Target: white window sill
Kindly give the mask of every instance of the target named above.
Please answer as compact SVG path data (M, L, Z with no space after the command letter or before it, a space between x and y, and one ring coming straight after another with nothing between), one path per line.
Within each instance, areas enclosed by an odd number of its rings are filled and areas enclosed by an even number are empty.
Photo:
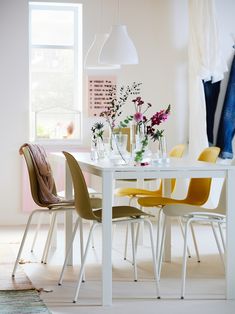
M58 140L54 139L56 140L35 140L35 141L31 143L34 144L40 145L44 147L46 151L51 152L59 152L63 150L74 151L78 150L83 151L87 151L88 149L88 147L80 140Z

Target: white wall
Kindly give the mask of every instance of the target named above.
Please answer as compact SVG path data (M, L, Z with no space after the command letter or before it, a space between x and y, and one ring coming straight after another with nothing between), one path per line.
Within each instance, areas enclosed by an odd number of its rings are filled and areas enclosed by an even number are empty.
M20 158L18 153L18 149L22 143L28 140L28 34L28 19L27 0L13 1L15 0L1 0L0 3L0 102L1 106L0 125L1 143L0 166L0 193L1 197L0 214L0 224L11 223L22 221L20 218L21 202L21 175Z
M136 46L139 54L140 63L136 65L124 66L118 73L118 84L130 84L134 81L143 82L142 95L145 100L153 104L152 112L172 104L172 114L169 120L165 125L166 132L168 137L169 147L180 142L187 142L187 44L188 29L187 12L187 0L121 0L120 5L120 17L122 22L127 24L128 31ZM1 195L0 216L0 224L15 224L25 222L26 216L21 213L21 159L18 153L18 149L21 144L28 141L28 15L27 0L0 0L0 89L1 113L0 118L1 148L0 163L1 167L0 186ZM92 41L96 31L100 29L100 0L83 0L84 6L84 56ZM235 28L232 14L235 10L235 2L231 0L216 0L220 20L223 25L223 31L226 36ZM115 0L104 0L102 31L109 31L111 24L115 22ZM93 119L84 118L84 146L89 145L89 132ZM84 97L84 108L86 113L86 97ZM84 71L84 83L87 75ZM126 114L132 110L126 110Z

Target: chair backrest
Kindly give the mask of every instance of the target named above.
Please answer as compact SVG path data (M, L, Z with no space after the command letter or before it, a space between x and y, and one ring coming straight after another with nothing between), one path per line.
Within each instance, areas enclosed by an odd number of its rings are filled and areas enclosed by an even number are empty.
M26 146L22 148L22 152L25 159L29 176L31 193L33 199L36 204L41 207L46 207L49 205L44 203L43 204L40 200L39 193L39 186L36 173L35 168L30 150L28 146ZM54 183L52 194L56 195L56 187Z
M64 156L65 155L70 171L73 183L74 189L74 191L75 207L78 214L81 218L89 220L94 220L99 221L100 219L94 215L93 211L91 207L90 199L86 183L81 169L79 165L76 160L70 153L63 151Z
M179 144L175 146L174 146L169 153L169 157L177 158L181 158L183 155L185 149L185 145L183 144ZM176 184L176 179L173 178L171 181L171 191L172 193L174 189ZM162 194L162 183L161 181L159 189L157 191Z
M127 151L130 152L131 150L131 145L130 132L130 128L128 127L125 127L121 128L116 128L114 129L114 133L117 132L117 133L126 134L128 135L127 142Z
M183 144L177 144L179 145L175 145L169 153L169 157L173 157L180 158L182 157L185 150L185 145Z
M190 181L187 195L185 201L196 205L203 205L208 199L210 193L210 189L212 180L212 178L192 178ZM218 147L210 147L205 149L201 152L201 153L198 158L198 161L202 161L206 162L215 163L218 157L220 150Z

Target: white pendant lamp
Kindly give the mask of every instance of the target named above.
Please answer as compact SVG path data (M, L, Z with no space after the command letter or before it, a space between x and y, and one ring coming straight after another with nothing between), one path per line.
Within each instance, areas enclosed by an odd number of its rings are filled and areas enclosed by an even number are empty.
M112 63L119 64L138 64L138 57L136 49L132 41L128 35L126 25L113 25L109 36L105 42L99 56L99 62L102 64Z
M108 36L108 34L106 33L97 33L95 36L94 40L88 50L87 55L86 54L84 65L85 63L85 68L88 70L98 70L115 69L119 69L120 67L120 65L116 64L100 64L98 61L100 53L105 41L107 40Z
M99 56L99 62L102 64L106 64L110 63L117 64L138 64L138 56L137 51L131 39L128 34L126 25L117 24L112 26L111 31L109 36L105 42ZM119 0L118 1L118 9L117 16L119 21Z
M109 64L111 63L101 64L99 62L99 56L102 48L104 44L108 37L108 33L102 33L103 12L103 0L100 0L100 33L97 33L89 49L88 50L84 61L84 65L87 70L103 70L120 69L120 65L116 64Z

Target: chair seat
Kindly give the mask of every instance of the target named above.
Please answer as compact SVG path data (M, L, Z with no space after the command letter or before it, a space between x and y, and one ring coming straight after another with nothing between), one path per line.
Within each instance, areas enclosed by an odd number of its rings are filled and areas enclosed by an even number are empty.
M138 203L142 206L145 207L161 207L166 205L175 204L188 204L200 206L204 204L204 201L202 204L202 201L198 200L197 202L196 198L194 202L193 201L186 198L182 200L183 199L175 199L164 197L143 197L138 199Z
M74 200L70 200L66 201L67 200L61 200L61 202L50 204L47 205L47 208L50 209L61 207L65 208L66 207L70 208L73 207L73 209L75 205Z
M207 208L195 206L187 204L174 204L172 205L168 205L163 208L163 213L168 216L175 217L192 215L195 216L195 215L200 216L213 216L224 217L226 216L222 214L220 209L217 210L216 208L211 210Z
M144 216L152 216L152 217L154 216L141 210L135 207L129 206L115 206L113 207L112 208L112 217L113 219L124 218L130 218ZM100 209L94 211L95 216L97 216L100 220L102 216L102 209Z
M101 198L91 197L90 198L91 207L94 209L101 208L102 206L102 200Z
M135 179L116 179L116 181L120 181L133 182L137 182L137 180ZM148 178L150 179L146 178L145 177L144 182L152 181L156 181L155 177L154 179L150 178Z
M161 191L159 190L153 190L155 191L150 190L135 188L117 188L115 191L115 195L118 196L131 196L129 195L136 196L146 195L155 196L161 196Z

